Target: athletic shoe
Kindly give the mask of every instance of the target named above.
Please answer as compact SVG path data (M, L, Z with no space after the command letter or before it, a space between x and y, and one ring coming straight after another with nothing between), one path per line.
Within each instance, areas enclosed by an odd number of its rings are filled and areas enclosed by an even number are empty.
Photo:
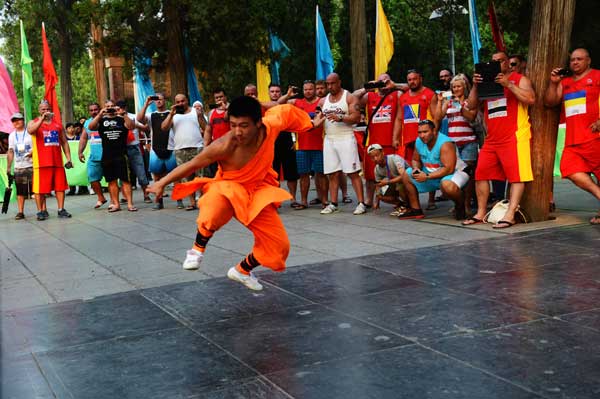
M339 211L338 207L330 203L326 207L321 210L320 214L331 214Z
M202 261L203 257L202 253L196 250L192 249L191 249L186 252L186 258L183 263L183 269L188 270L198 270L199 266Z
M25 218L25 217L24 213L20 212L16 214L15 219L16 220L21 220Z
M420 209L408 209L408 210L397 217L400 219L421 219L425 218L425 216L422 210Z
M367 209L365 205L361 202L357 205L357 206L353 212L354 215L358 215L365 214L367 211Z
M162 202L157 202L152 208L152 210L160 210L164 208L164 206Z
M177 200L177 209L184 209L185 207L182 200Z
M63 209L58 210L58 212L57 213L59 218L70 218L73 216L63 208Z
M231 267L228 271L227 276L229 279L240 282L248 288L252 290L259 291L263 289L263 286L259 283L257 279L252 272L248 275L239 272L235 267Z
M48 218L43 211L39 211L41 212L37 212L36 217L37 215L37 220L40 221L46 220Z
M42 212L45 218L47 219L49 218L49 214L47 210L43 210Z

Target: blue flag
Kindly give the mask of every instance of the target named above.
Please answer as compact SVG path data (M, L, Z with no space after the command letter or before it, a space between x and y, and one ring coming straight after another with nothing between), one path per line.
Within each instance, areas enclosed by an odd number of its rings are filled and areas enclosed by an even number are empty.
M326 79L327 75L333 72L334 68L334 62L333 58L325 30L319 14L318 6L316 6L316 79Z
M469 0L468 4L469 8L469 21L471 37L474 64L479 63L479 51L482 47L481 40L479 32L475 0Z
M272 54L278 54L278 59L282 59L288 56L291 50L287 46L279 37L271 32L269 32L270 42L270 50ZM275 84L280 84L279 70L280 66L280 62L278 61L271 61L271 69L270 73L271 77L271 82Z
M136 112L143 107L146 101L147 97L155 94L153 86L148 73L152 63L151 58L147 56L145 52L139 49L134 49L134 66L135 72L134 81L136 85ZM156 112L156 107L153 101L148 108L148 112Z
M202 102L202 97L199 91L198 87L198 83L194 68L189 56L189 51L187 47L184 48L185 64L188 90L189 104L193 104L196 100Z

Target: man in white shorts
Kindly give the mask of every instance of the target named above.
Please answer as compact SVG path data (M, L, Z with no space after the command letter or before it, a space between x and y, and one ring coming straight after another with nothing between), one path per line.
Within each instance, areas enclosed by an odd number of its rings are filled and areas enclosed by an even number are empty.
M320 106L325 117L324 131L325 135L323 149L324 171L329 180L330 202L321 212L321 214L330 214L338 211L338 200L339 178L340 173L346 173L350 178L359 203L352 214L358 215L366 213L366 207L364 203L363 184L360 176L361 166L356 139L354 134L353 125L360 121L360 105L358 99L346 90L342 89L339 74L333 73L327 76L326 81L329 94L320 100Z

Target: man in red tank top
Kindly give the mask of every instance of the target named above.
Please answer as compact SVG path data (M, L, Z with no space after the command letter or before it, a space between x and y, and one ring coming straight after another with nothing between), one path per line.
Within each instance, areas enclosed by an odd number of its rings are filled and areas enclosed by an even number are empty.
M299 210L305 209L310 205L325 204L327 201L328 182L323 172L323 127L319 126L310 130L303 134L297 136L297 149L296 154L297 171L299 175L301 199L299 205L293 208ZM292 98L295 94L294 87L290 86L287 93L278 100L279 104L290 103L303 110L313 119L319 107L319 98L316 94L315 82L308 80L303 83L303 98ZM308 203L308 194L310 186L310 172L314 172L317 198Z
M398 102L401 92L391 90L388 86L378 90L361 88L353 93L359 100L361 107L366 109L367 113L367 120L370 121L368 128L368 139L367 146L371 144L379 144L382 148L384 155L389 155L394 153L395 149L393 145L393 134L398 108ZM373 203L375 188L375 173L374 175L375 164L365 149L363 158L364 162L364 174L366 182L366 194L365 203L369 208ZM386 72L377 78L377 81L386 82L390 82L391 78Z
M518 208L525 186L525 182L533 180L530 149L531 127L529 120L528 106L535 103L535 94L529 78L509 70L509 59L506 53L498 52L493 55L492 60L500 63L501 72L496 76L495 81L504 87L504 97L479 101L477 85L483 81L479 74L474 74L473 81L473 88L470 93L468 101L468 110L481 102L484 108L484 115L487 128L487 136L484 144L480 151L477 168L475 174L478 209L474 216L464 221L463 225L482 223L487 210L487 202L490 192L489 180L508 180L511 184L509 206L504 218L496 223L493 227L497 229L511 227L515 222L515 213Z
M46 205L46 196L54 190L57 200L59 218L70 218L71 214L64 209L65 190L69 188L67 181L62 159L61 148L67 160L65 167L72 168L70 150L64 131L61 125L53 119L53 115L50 104L44 99L39 106L40 116L29 122L26 129L32 136L33 149L32 154L34 171L33 176L33 190L35 194L36 204L38 209L37 220L46 220L49 216Z
M548 106L555 106L563 102L563 109L566 122L566 130L565 145L560 165L562 177L570 179L579 187L589 192L600 201L600 70L590 68L591 60L589 53L586 49L580 48L572 52L570 58L570 70L573 76L567 76L561 68L554 68L550 77L550 84L545 94L544 102ZM600 211L589 220L591 224L600 225ZM597 182L592 179L591 173L595 175Z
M204 133L204 141L206 147L213 141L225 135L230 129L230 125L227 116L228 101L224 89L220 88L216 88L213 92L214 101L218 108L211 109L208 115L209 122L208 123Z

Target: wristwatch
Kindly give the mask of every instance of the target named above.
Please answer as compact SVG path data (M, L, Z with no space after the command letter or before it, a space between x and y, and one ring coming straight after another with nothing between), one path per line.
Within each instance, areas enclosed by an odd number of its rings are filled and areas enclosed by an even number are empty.
M343 115L339 115L339 122L343 122Z

